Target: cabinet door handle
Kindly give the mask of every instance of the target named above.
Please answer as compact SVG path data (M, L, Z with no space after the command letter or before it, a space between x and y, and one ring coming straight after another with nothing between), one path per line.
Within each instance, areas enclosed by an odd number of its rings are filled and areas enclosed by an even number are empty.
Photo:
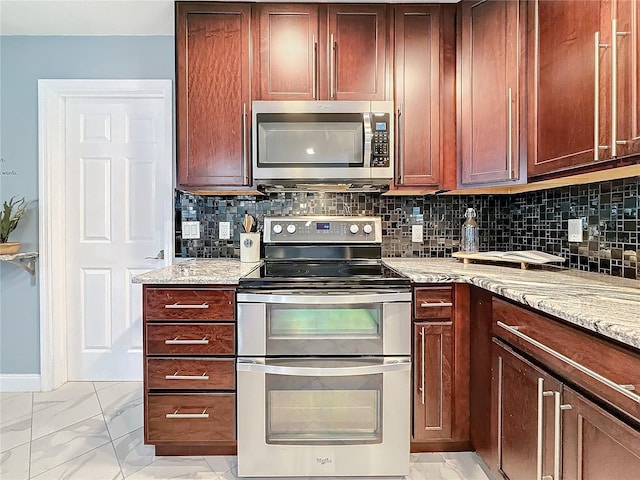
M165 378L167 380L209 380L209 375L208 377L207 372L205 372L201 375L178 375L179 372L176 372L172 375L166 375Z
M247 150L248 150L246 145L247 141L247 104L243 102L242 125L242 158L243 168L245 172L245 181L248 181L247 172Z
M398 166L398 183L402 185L404 176L403 151L402 149L404 144L402 136L404 132L403 124L404 120L404 107L403 102L400 102L397 111L397 153L396 162Z
M181 408L177 408L172 414L166 414L164 418L171 419L205 419L209 418L209 414L207 413L207 409L204 409L202 413L178 413Z
M335 100L336 92L336 83L337 69L336 65L337 57L337 46L335 40L335 36L332 32L330 35L330 98Z
M611 98L612 104L611 108L612 112L612 123L611 127L612 143L612 157L617 157L617 145L626 145L627 141L617 139L617 112L618 90L618 67L617 42L618 36L627 36L630 32L617 32L617 19L612 19L612 41L611 45L612 59L612 74L611 78L612 88Z
M599 151L608 149L609 147L605 145L600 145L599 138L599 132L600 128L599 121L600 108L599 106L600 84L599 78L600 72L600 61L599 56L600 48L606 48L610 45L600 43L600 31L595 32L594 53L594 161L598 161L600 156Z
M597 373L583 365L560 353L530 337L518 331L518 327L507 325L497 320L497 325L530 344L538 348L552 356L576 369L590 377L611 388L621 394L640 404L640 395L635 394L627 385L621 385Z
M548 480L550 477L542 475L543 463L543 436L544 414L544 397L552 396L554 392L544 390L544 378L540 377L538 378L537 393L537 463L536 461L537 469L536 480Z
M164 309L208 309L209 307L210 306L206 303L198 304L179 304L176 302L177 303L165 305Z
M426 349L425 340L425 327L422 327L421 330L421 384L420 388L421 396L421 404L425 406L425 347Z
M512 180L514 176L513 173L513 141L512 137L513 133L512 114L512 88L510 87L507 94L508 113L507 118L508 122L508 137L507 141L508 155L508 179Z
M428 308L447 307L452 307L454 303L450 302L446 302L441 300L439 303L429 302L424 302L420 304L421 308Z
M562 404L561 399L561 392L553 392L554 398L554 458L554 480L561 480L561 455L562 429L561 431L562 423L562 411L567 410L572 408L572 406L568 404Z
M201 339L185 339L181 340L177 337L173 339L168 339L163 342L167 345L205 345L209 344L209 340L205 337Z
M316 38L314 33L312 36L312 98L316 100L318 99L317 90L317 43Z

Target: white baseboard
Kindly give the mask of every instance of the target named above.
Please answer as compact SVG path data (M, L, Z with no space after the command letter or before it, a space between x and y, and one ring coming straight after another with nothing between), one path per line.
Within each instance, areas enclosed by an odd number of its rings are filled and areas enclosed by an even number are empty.
M0 374L0 392L30 392L34 391L38 392L41 391L41 379L40 374Z

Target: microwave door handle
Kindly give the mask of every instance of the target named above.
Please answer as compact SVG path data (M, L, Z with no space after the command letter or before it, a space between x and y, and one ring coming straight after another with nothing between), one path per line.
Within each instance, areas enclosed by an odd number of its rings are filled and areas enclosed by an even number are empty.
M384 364L376 364L353 367L300 367L290 366L268 365L257 363L247 362L239 359L236 366L237 372L249 372L289 376L320 377L352 376L363 375L373 375L394 372L405 371L409 371L411 367L411 362L404 358L399 360L392 360Z
M363 113L364 140L363 159L363 167L369 168L371 166L372 144L373 135L371 113Z

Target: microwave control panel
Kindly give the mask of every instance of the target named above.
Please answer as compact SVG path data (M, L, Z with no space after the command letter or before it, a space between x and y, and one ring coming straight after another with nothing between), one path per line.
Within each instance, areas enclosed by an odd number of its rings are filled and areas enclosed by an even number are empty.
M390 146L389 135L390 115L387 113L381 114L377 113L372 116L372 133L371 158L370 167L390 167L390 153L389 155Z

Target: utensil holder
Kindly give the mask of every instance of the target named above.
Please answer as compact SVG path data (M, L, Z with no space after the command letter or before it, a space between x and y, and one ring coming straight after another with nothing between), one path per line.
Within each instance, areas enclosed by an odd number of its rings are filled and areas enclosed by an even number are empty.
M240 233L240 261L250 263L260 261L260 233Z

